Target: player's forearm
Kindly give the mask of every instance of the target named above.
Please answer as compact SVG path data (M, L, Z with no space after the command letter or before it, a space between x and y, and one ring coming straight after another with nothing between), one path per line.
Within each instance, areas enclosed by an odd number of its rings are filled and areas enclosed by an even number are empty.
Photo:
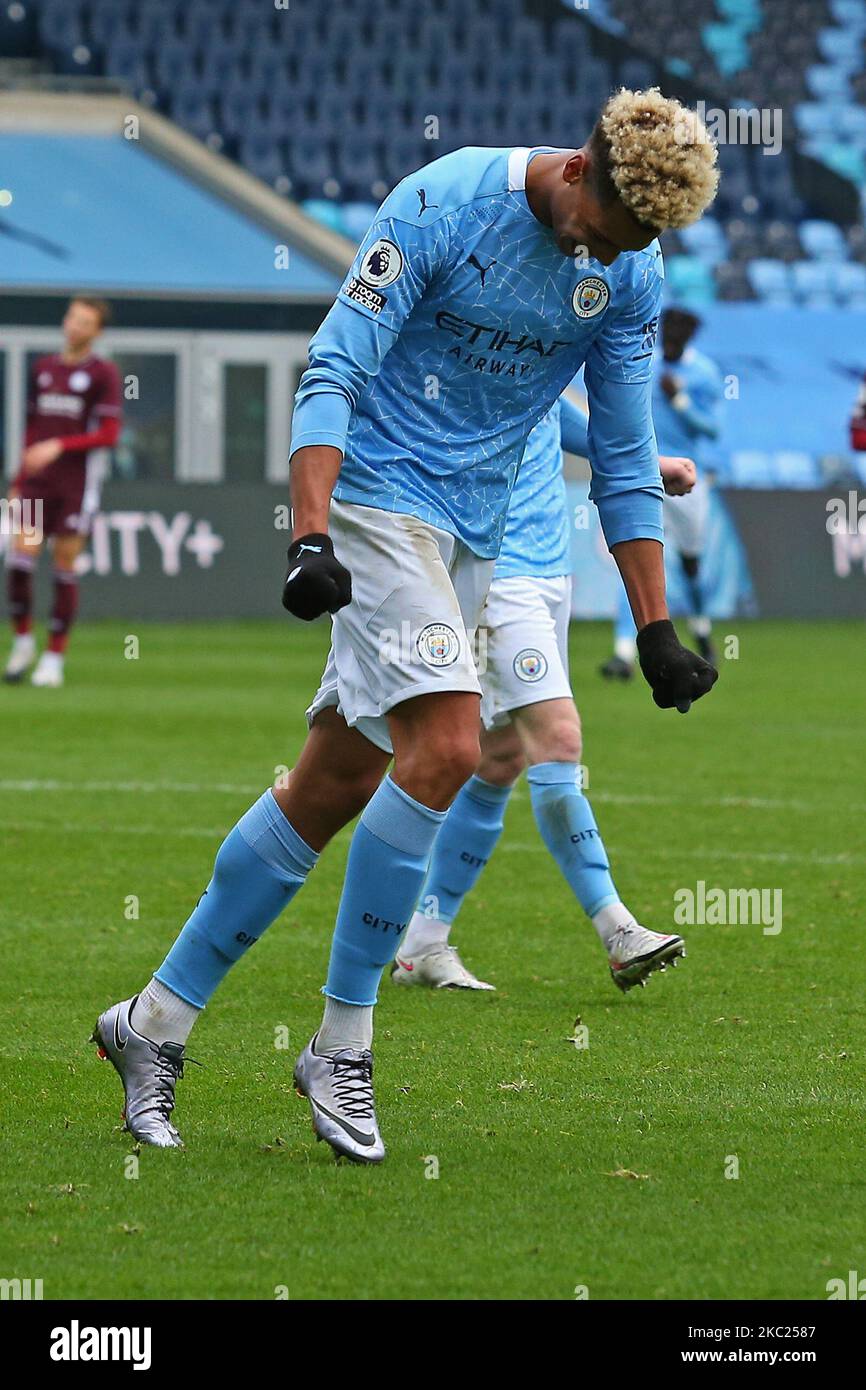
M612 551L622 578L636 626L639 631L649 623L669 618L666 600L663 548L661 542L651 539L637 539L622 542L613 546Z
M111 448L117 443L120 433L120 420L113 418L105 421L97 430L77 435L65 436L57 436L64 452L82 452L97 448Z
M342 455L339 449L325 445L312 445L298 449L292 456L290 468L290 489L293 518L293 540L312 534L327 534L329 508L332 494L340 470Z

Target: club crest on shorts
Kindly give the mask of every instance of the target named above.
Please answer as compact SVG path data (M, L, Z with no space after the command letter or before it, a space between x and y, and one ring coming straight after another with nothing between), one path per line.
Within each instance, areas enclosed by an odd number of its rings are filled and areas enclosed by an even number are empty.
M546 675L548 668L548 663L543 653L536 649L524 649L515 656L513 665L514 672L519 679L527 683L535 683L541 680Z
M403 264L402 253L395 243L385 238L381 238L370 246L363 257L359 273L362 281L369 286L380 289L393 283L402 274Z
M416 649L421 660L430 667L439 668L450 666L456 662L460 653L460 638L453 628L443 623L431 623L422 629L416 640Z
M574 311L578 318L585 320L593 318L605 310L610 300L610 289L603 279L597 276L591 276L580 281L574 290L572 304Z

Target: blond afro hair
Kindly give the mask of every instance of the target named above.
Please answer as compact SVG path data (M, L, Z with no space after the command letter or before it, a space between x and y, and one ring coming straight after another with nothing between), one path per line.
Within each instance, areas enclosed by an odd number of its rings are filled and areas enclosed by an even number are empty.
M636 93L624 88L609 99L599 117L589 142L595 156L597 189L604 202L617 195L631 214L641 223L660 232L668 228L683 228L698 220L715 197L718 185L717 150L700 117L676 100L664 97L657 87Z

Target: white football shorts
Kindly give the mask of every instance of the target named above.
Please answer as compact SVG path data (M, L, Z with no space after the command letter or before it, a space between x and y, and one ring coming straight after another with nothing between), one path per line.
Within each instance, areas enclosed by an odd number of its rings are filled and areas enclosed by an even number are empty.
M323 708L334 706L347 722L385 752L392 750L385 714L401 702L423 694L444 691L481 692L475 661L476 630L495 562L477 557L462 541L414 516L332 500L329 525L335 555L352 573L352 600L332 618L332 644L318 692L306 713L309 725Z
M482 718L485 728L499 727L509 722L511 712L527 705L558 698L573 698L568 669L568 633L571 604L571 579L565 576L552 578L516 577L493 579L482 616L478 645L481 658Z
M705 546L709 506L710 486L706 479L699 476L692 491L684 496L671 496L664 494L663 520L665 543L682 555L696 557L701 555Z

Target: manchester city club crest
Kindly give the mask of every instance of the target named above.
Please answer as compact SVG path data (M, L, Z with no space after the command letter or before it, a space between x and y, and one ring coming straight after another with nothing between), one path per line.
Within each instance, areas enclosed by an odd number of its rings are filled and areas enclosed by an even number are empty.
M443 623L431 623L421 630L416 641L416 647L419 657L426 665L436 668L446 667L455 663L460 653L460 640L453 628Z
M362 281L373 288L380 289L393 283L401 274L403 267L403 259L401 251L395 243L385 238L381 238L372 244L363 256L359 273Z
M593 318L605 310L610 300L610 294L609 287L603 279L597 276L590 276L580 281L575 288L572 302L574 311L578 318L585 320Z
M525 649L518 653L513 662L513 669L519 679L527 683L535 683L541 680L546 675L548 668L548 663L544 655L536 649Z

